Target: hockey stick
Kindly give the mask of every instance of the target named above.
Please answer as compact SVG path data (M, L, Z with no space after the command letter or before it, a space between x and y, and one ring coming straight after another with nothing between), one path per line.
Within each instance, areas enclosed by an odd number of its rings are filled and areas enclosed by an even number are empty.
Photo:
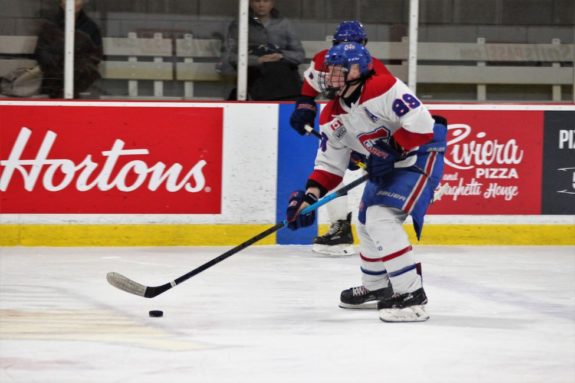
M279 230L288 224L287 218L283 221L269 228L219 256L207 262L193 270L179 277L172 281L162 285L150 287L136 282L117 272L109 272L107 275L107 281L114 287L132 294L147 298L152 298L157 296L187 280L213 266L275 232ZM347 194L348 191L363 183L368 179L368 175L366 174L336 191L325 196L313 204L302 210L299 214L306 214L316 210L327 203L334 199Z
M316 131L313 127L309 125L305 125L304 128L308 134L308 135L311 134L320 139L322 138L320 133Z

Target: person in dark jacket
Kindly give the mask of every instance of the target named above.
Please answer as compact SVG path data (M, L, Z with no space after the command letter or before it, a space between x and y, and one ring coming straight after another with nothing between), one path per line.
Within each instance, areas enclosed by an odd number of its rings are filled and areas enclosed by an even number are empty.
M248 43L248 97L253 100L294 100L298 97L302 82L297 66L305 60L305 53L301 42L288 19L280 16L272 0L250 0ZM230 24L226 41L223 65L237 70L238 32L238 21L236 20ZM236 99L235 89L228 99Z
M64 84L64 67L65 45L64 39L65 31L65 0L62 0L56 15L47 19L42 25L38 34L38 39L34 55L43 73L41 93L46 94L51 98L63 98ZM103 53L103 47L100 29L93 20L88 17L82 8L86 0L75 0L76 19L75 24L74 63L74 98L78 98L80 92L86 91L95 81L101 77L98 69L98 65L102 59Z

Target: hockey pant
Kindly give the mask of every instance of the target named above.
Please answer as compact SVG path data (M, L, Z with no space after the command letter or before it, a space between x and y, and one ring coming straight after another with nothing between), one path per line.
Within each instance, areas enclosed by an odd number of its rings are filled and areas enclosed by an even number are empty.
M412 216L414 228L419 240L424 224L424 217L433 198L434 192L438 185L443 173L444 161L444 154L440 152L430 152L422 155L418 155L417 168L397 169L385 177L384 187L369 181L365 187L359 209L358 220L362 223L366 223L366 209L375 205L387 206L399 209Z
M358 232L360 240L360 252L362 279L362 284L371 291L387 287L390 282L395 293L403 293L418 290L422 285L421 277L417 271L417 262L414 256L407 234L403 228L403 224L407 216L402 210L395 208L378 205L374 205L367 208L365 223L358 224Z

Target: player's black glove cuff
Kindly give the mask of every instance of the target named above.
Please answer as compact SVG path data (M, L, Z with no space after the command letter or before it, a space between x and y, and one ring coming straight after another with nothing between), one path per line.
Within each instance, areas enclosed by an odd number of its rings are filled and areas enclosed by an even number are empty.
M306 184L306 189L314 188L314 187L319 189L320 193L320 197L322 197L326 195L328 191L326 188L314 180L310 179L309 178Z

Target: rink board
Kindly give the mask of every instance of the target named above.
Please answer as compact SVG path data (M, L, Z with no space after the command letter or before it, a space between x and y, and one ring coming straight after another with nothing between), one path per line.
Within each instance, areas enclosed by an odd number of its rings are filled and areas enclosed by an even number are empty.
M15 101L0 101L0 245L59 246L237 245L282 220L290 191L302 188L313 165L317 140L313 137L300 137L288 125L293 105L272 103ZM575 244L575 105L462 105L442 104L429 106L432 112L448 118L450 135L443 184L449 185L443 199L430 208L421 244ZM304 230L281 230L258 243L265 244L307 244L318 233L318 225ZM350 206L357 206L361 193L360 186L350 192ZM320 232L325 231L326 215L322 207L319 213ZM345 175L347 183L360 175L353 172Z
M2 225L2 246L208 246L237 246L269 228L272 225L164 225L147 224L143 225ZM426 225L421 241L417 241L411 225L406 224L405 228L411 242L421 245L540 245L544 246L575 245L575 224L529 224L430 224ZM278 243L275 233L259 241L255 245L269 245ZM322 232L327 232L327 225L321 225ZM358 245L358 237L354 226L355 241Z

